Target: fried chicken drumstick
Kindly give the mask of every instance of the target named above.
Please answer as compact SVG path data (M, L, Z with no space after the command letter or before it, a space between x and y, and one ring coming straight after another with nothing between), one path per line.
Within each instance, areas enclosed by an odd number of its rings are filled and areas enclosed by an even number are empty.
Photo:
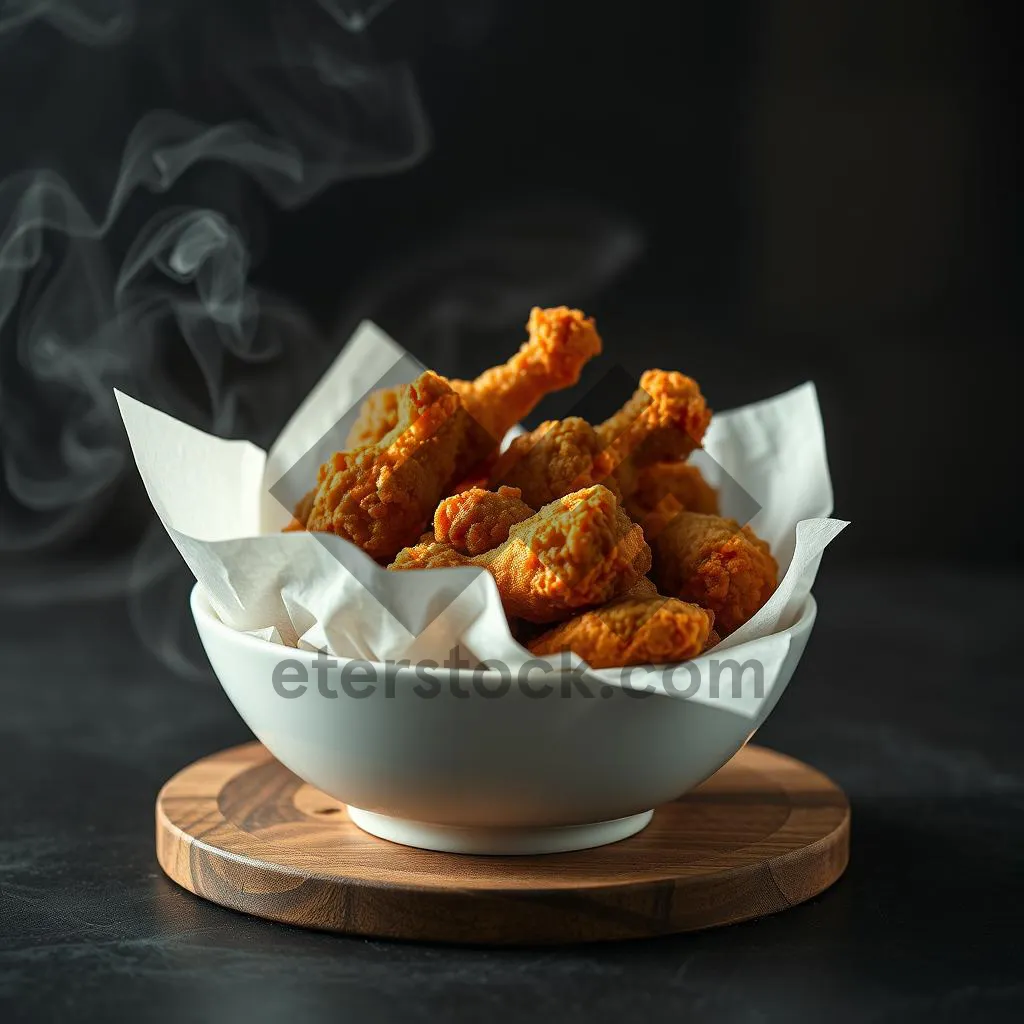
M389 568L395 571L473 566L487 569L495 579L507 615L536 623L557 622L584 608L602 604L631 589L648 570L651 556L641 529L627 517L608 488L595 486L564 496L509 529L508 539L497 547L474 556L463 554L450 544L429 539L401 551Z
M713 613L694 604L670 598L627 596L594 610L588 611L560 624L529 643L528 650L539 656L549 656L565 650L574 651L594 669L642 664L676 663L694 657L704 650L712 633Z
M428 371L400 390L397 400L398 419L393 429L374 445L336 453L320 468L317 488L296 508L296 522L301 529L300 515L306 512L305 528L312 531L331 532L348 539L374 558L385 560L421 535L453 475L457 456L471 421L460 400L444 379Z
M473 382L450 382L428 370L411 384L371 394L350 434L350 448L336 454L321 467L317 486L299 502L286 530L330 531L344 537L378 560L388 560L423 533L439 501L461 479L495 455L502 436L549 391L575 384L584 363L602 348L594 323L580 312L562 307L548 310L533 309L528 326L531 337L505 365L490 369Z
M713 611L715 629L722 636L731 633L754 615L773 593L777 584L778 566L767 544L747 526L741 527L735 520L683 510L665 515L655 512L643 520L645 534L652 548L653 566L651 577L660 592L693 602Z
M460 455L460 468L465 474L491 450L496 450L508 430L529 413L547 393L569 387L578 382L582 366L601 351L602 344L593 322L580 311L562 307L543 309L534 307L527 323L528 339L507 363L487 370L473 381L453 380L448 382L480 429L467 434L465 450ZM397 389L384 389L369 396L350 432L347 442L350 448L375 443L391 430L397 420Z
M644 372L639 387L623 408L596 428L577 416L543 423L534 430L515 439L497 461L490 475L491 485L504 484L520 488L524 502L536 508L574 490L601 482L626 499L638 487L637 476L643 467L661 460L684 457L701 443L711 415L696 383L681 373L652 370Z
M618 412L596 428L602 444L613 449L621 446L643 466L660 460L684 458L701 443L712 415L695 380L679 372L651 369L644 372L633 395Z

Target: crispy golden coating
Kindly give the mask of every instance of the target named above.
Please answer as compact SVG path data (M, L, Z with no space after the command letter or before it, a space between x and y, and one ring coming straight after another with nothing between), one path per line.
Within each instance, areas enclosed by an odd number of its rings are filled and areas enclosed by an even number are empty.
M706 482L697 466L686 462L666 461L643 467L634 476L635 486L626 503L627 510L634 520L639 521L656 510L666 517L675 512L686 510L709 514L718 514L719 510L717 491Z
M444 379L428 371L411 384L403 387L398 398L399 419L392 431L374 445L336 453L320 468L318 484L306 522L308 530L331 532L348 539L374 558L389 561L396 552L422 534L444 492L453 479L456 456L471 421L460 400ZM302 502L296 512L297 520L302 510Z
M619 411L596 428L604 445L613 449L623 448L639 467L668 459L682 459L700 445L712 415L696 381L679 372L650 369L642 375L637 390Z
M539 508L566 494L601 482L618 494L618 487L612 475L615 465L610 453L605 450L594 428L580 417L569 417L562 420L546 421L533 430L514 439L494 465L490 478L492 484L506 484L520 489L524 502L534 508Z
M457 461L461 470L467 473L481 459L496 448L509 429L530 412L547 393L569 387L578 382L583 364L601 351L602 343L592 320L578 310L558 307L549 309L533 308L527 324L528 339L507 363L489 369L473 381L451 380L450 385L463 400L465 407L479 426L479 431L468 431L464 450ZM384 389L369 396L349 434L348 445L354 447L377 442L392 429L397 421L397 389Z
M299 532L304 531L319 487L315 486L306 493L293 510L293 517L287 525L283 528L281 532Z
M346 448L351 449L376 444L395 428L399 417L399 398L401 386L376 390L369 394L364 401L357 419L350 429L346 442Z
M434 514L434 535L437 541L448 544L456 550L466 555L477 555L497 547L507 539L512 526L533 516L535 511L522 501L518 489L502 486L496 492L474 487L470 488L441 501Z
M452 382L468 411L498 444L510 428L531 412L546 394L572 386L578 382L583 365L601 351L602 343L593 322L580 311L563 307L544 309L534 307L527 324L529 338L506 364L488 369L472 382Z
M645 534L652 548L654 565L651 576L659 591L711 609L715 615L715 627L720 635L726 636L752 617L766 602L777 585L778 566L766 542L757 537L748 525L742 528L735 520L693 512L678 512L662 518L657 511L643 521Z
M448 544L436 541L418 544L401 551L389 568L399 570L475 566L487 569L495 579L507 615L536 623L557 622L584 608L604 603L632 588L650 567L650 552L639 526L631 522L620 508L614 494L602 486L594 486L556 500L528 519L511 526L508 539L496 548L475 556L464 555Z
M648 576L643 576L624 596L634 598L646 598L659 596L657 588Z
M695 382L682 374L653 370L643 374L640 387L618 413L596 428L577 416L543 423L536 429L515 439L494 465L490 478L491 485L502 484L519 487L526 503L536 508L576 489L601 483L626 498L637 488L639 471L654 461L685 456L701 442L711 415Z
M657 597L626 597L584 613L562 623L529 643L529 650L539 656L549 656L564 650L572 650L595 669L628 665L674 663L692 658L703 651L712 628L713 613L696 605L675 599Z
M526 342L510 360L470 381L448 380L427 370L411 384L370 395L349 435L350 449L336 454L321 467L317 486L299 502L287 529L325 530L346 538L394 571L475 566L491 572L516 637L538 656L573 650L595 668L684 661L712 648L757 612L777 586L778 567L767 544L746 527L718 515L718 495L686 457L701 445L711 414L696 382L681 373L649 369L621 410L596 427L577 417L543 423L498 454L499 440L549 392L577 383L583 365L602 348L592 320L576 309L532 309Z

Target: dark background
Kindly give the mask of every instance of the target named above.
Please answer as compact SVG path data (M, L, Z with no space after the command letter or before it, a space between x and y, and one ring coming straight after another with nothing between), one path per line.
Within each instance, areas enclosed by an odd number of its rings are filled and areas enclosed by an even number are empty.
M1019 64L1014 5L921 0L651 4L317 0L143 4L125 0L0 0L0 762L0 999L49 1017L207 1014L254 1019L295 1009L429 1019L446 1008L473 1020L500 1004L575 1020L646 1018L1016 1020L1022 997L1012 906L1019 895L1024 779L1017 736L1022 679L1011 649L1021 610L1021 532L1012 515L1017 487L1021 245ZM247 736L211 678L184 608L191 577L151 516L110 394L114 385L205 429L268 444L359 319L371 316L427 365L466 377L512 352L532 304L575 304L596 316L610 365L684 369L721 410L815 380L826 427L838 515L854 523L827 551L819 580L820 621L799 676L760 738L829 771L854 802L854 857L847 879L816 903L769 921L676 941L563 955L440 950L326 938L245 920L187 897L160 877L151 853L150 805L161 780L189 760ZM533 419L565 411L572 399L554 396Z
M530 304L578 304L597 317L608 352L584 383L616 362L635 374L656 363L695 375L715 408L730 408L811 379L818 385L829 441L838 515L855 521L829 559L909 559L1001 564L1021 558L1019 530L987 542L964 505L968 496L1010 492L1020 315L1014 296L1022 236L1012 6L922 2L681 4L654 10L532 2L421 3L315 0L293 5L178 2L156 12L117 0L55 5L80 12L4 31L4 170L54 169L66 179L66 198L36 203L66 231L37 229L33 272L15 272L17 245L8 237L0 278L12 301L3 329L0 421L5 452L0 549L10 554L107 552L133 544L148 517L108 388L115 384L203 427L268 443L359 318L372 315L420 359L451 375L471 375L514 349ZM174 242L152 238L168 217L221 218L234 247L200 239L199 271L176 281L166 265ZM195 145L170 187L156 192L145 168L186 135ZM97 222L116 193L116 212L93 239L67 238L72 194ZM158 108L196 119L187 131L160 126L125 146L136 119ZM1 210L11 228L26 221L32 189L8 178ZM218 146L201 129L228 123L248 145ZM267 171L267 156L285 150L300 180ZM132 157L128 189L114 187L123 152ZM572 399L558 396L533 417L563 412ZM324 55L351 77L323 76ZM378 11L364 31L357 15Z

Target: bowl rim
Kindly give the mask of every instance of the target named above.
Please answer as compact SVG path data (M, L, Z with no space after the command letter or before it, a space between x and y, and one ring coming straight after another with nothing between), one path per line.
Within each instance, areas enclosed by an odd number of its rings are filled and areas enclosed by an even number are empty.
M229 643L237 644L264 655L272 647L291 652L289 656L310 663L316 655L313 651L276 644L245 632L233 629L221 619L213 607L201 583L197 581L191 589L189 601L190 607L198 628L200 620ZM799 616L787 627L767 636L790 634L790 641L809 631L817 616L817 602L810 591L806 597ZM490 669L483 671L461 668L456 670L458 674L489 681L501 678L500 673ZM370 659L333 655L333 659L342 664L358 661L384 671L390 670L388 664ZM745 645L747 641L727 650L730 656ZM562 670L558 669L550 674L560 674Z

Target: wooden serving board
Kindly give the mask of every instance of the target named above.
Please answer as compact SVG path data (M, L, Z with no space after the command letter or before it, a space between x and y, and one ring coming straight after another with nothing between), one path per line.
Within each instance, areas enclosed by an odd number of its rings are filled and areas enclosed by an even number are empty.
M250 743L197 761L166 782L156 803L157 855L166 875L197 895L243 912L300 926L375 937L496 944L562 943L655 936L725 924L777 912L819 894L839 878L848 861L850 811L844 793L824 775L804 764L765 748L749 745L696 791L657 809L649 827L631 838L597 849L532 857L470 856L429 852L397 845L365 834L348 820L344 805L308 785L278 763L259 743Z

